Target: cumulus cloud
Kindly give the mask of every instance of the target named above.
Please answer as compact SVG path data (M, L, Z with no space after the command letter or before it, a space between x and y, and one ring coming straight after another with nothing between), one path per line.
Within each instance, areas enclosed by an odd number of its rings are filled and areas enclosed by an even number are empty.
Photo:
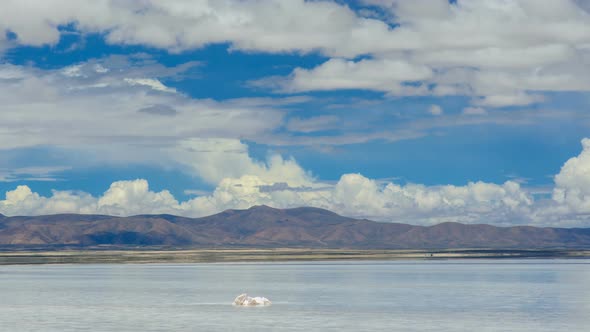
M491 107L522 106L545 101L543 93L549 91L559 92L564 91L590 92L590 14L578 6L581 2L567 1L458 1L452 4L445 0L401 1L364 1L369 5L379 7L390 13L390 23L399 25L388 31L379 45L374 44L369 53L372 57L354 61L334 58L314 68L297 68L286 78L267 81L281 91L359 89L379 91L398 96L429 95L437 96L454 95L472 96L474 105Z
M377 181L358 174L345 174L335 183L326 183L314 178L293 160L285 160L278 155L270 156L266 162L244 159L240 161L251 163L250 173L221 178L213 192L199 192L200 196L180 202L167 190L156 192L150 190L147 181L142 179L114 182L102 196L96 198L84 192L56 191L49 198L39 195L26 186L19 186L14 190L6 192L5 199L0 201L0 213L8 215L27 215L61 213L99 213L115 215L125 215L165 213L194 217L208 215L232 208L246 208L256 205L264 204L280 208L311 206L329 209L344 215L391 222L404 222L427 225L447 221L455 221L467 223L488 223L500 225L527 224L562 226L588 226L590 219L590 139L583 139L583 152L566 162L555 178L555 185L552 198L535 200L532 193L515 181L508 181L502 184L471 182L461 186L452 185L430 186ZM227 145L242 153L239 146Z
M138 44L178 51L200 47L213 43L231 43L232 49L278 52L300 51L305 52L320 50L330 55L353 56L366 50L389 30L387 24L378 20L359 17L346 6L326 1L280 0L250 1L227 0L211 1L187 1L182 0L158 1L79 1L75 4L61 0L48 0L40 3L30 0L4 2L0 17L0 29L14 32L19 43L34 46L57 43L60 35L59 26L73 24L79 31L91 33L104 33L107 42L119 44Z
M396 94L419 94L423 93L424 88L417 88L403 85L404 82L423 81L432 77L432 71L428 66L414 64L401 60L363 60L356 62L343 59L331 59L317 67L310 69L297 68L287 80L280 83L283 91L296 92L316 90L355 89L364 89L380 91Z
M467 222L486 221L500 223L506 222L508 217L519 214L531 205L531 198L514 182L508 182L502 185L483 183L471 183L462 187L451 186L429 187L418 185L401 186L391 183L384 187L359 174L346 174L334 185L312 183L308 186L292 187L286 182L273 182L261 176L247 175L237 178L226 178L220 181L213 193L188 200L180 203L166 190L159 192L150 191L146 179L114 182L102 196L96 197L80 192L54 191L51 197L45 197L33 192L26 186L18 186L15 190L7 192L5 200L0 201L0 212L7 215L26 215L64 213L99 213L113 215L127 215L165 213L195 217L212 214L231 208L247 208L254 205L265 204L281 208L304 206L314 206L330 209L349 216L365 217L386 221L402 221L428 224L449 220Z
M366 211L368 215L378 219L388 216L395 220L418 220L422 223L430 223L444 221L452 221L473 222L486 220L492 223L503 223L511 216L518 216L528 209L532 202L531 198L520 187L517 183L509 181L501 185L480 182L470 183L464 186L440 186L430 187L422 185L412 184L401 186L390 182L381 189L375 182L357 174L343 175L334 190L338 209L350 215L359 215L359 211Z
M54 191L50 197L44 197L34 192L27 186L18 186L15 190L6 192L5 200L0 201L0 212L7 215L31 215L65 213L94 213L114 215L125 215L167 213L180 213L178 203L168 191L155 192L149 191L147 180L137 179L139 180L114 182L102 196L97 198L83 192L63 191Z
M568 160L563 166L560 171L555 177L555 187L553 190L552 198L557 204L559 210L559 214L574 215L578 217L586 217L590 216L590 139L586 138L582 140L583 150L579 155ZM550 213L550 211L545 212Z
M465 186L451 186L429 187L421 185L411 185L401 186L390 182L384 186L359 174L344 174L335 185L313 183L315 190L310 186L301 191L287 185L280 186L256 176L244 176L238 179L224 179L216 189L212 195L197 198L182 204L190 211L218 211L228 208L246 208L254 205L265 204L281 208L303 206L313 206L329 209L349 216L364 217L384 221L400 221L427 224L445 221L480 222L502 223L509 222L523 222L522 216L532 204L531 197L516 183L510 182L500 185L485 183L470 183ZM513 220L516 215L519 219Z
M32 215L62 213L93 213L97 212L96 205L96 199L89 194L81 192L59 191L53 191L52 197L43 197L36 193L32 192L28 186L20 185L15 190L6 192L5 200L0 201L0 213L7 215Z
M270 183L281 182L285 178L291 185L302 186L310 184L313 180L312 176L298 165L294 159L285 159L277 154L270 154L266 162L254 160L249 155L248 146L239 140L214 138L210 139L193 139L181 141L179 145L171 154L175 160L189 168L194 174L198 174L202 179L212 184L216 184L226 178L239 178L245 175L257 176Z
M314 68L297 68L286 78L263 81L284 92L344 89L368 89L395 95L466 95L475 98L473 103L493 107L526 105L543 101L543 93L549 91L590 91L590 14L584 1L575 0L455 1L437 0L399 1L363 0L357 13L345 4L333 1L274 0L252 1L225 0L215 1L77 1L75 5L63 0L42 1L20 0L4 2L0 18L0 31L10 31L15 37L14 41L0 40L0 48L20 44L37 46L58 43L61 27L69 24L82 33L102 33L109 43L146 45L175 52L217 43L229 43L231 49L267 52L319 52L333 58ZM133 79L130 83L148 86L161 91L174 91L147 76ZM381 12L381 15L363 15L368 12Z
M114 182L110 187L97 201L97 211L112 215L126 215L146 213L160 213L168 211L171 212L175 210L178 203L169 191L153 192L149 190L148 181L141 179L131 181L122 181Z
M264 162L249 157L248 146L236 140L225 139L183 140L177 159L209 182L217 185L211 194L205 194L183 202L178 201L166 190L158 192L151 191L146 180L117 181L102 195L96 198L84 192L56 191L48 198L33 192L26 186L18 186L15 190L7 192L5 200L0 201L0 212L7 215L65 213L99 213L115 215L129 215L151 213L168 213L195 217L212 214L231 208L247 208L254 205L265 204L277 207L315 206L330 209L347 215L387 221L406 221L418 223L432 223L444 220L472 222L485 218L500 222L507 216L514 215L527 209L531 203L530 198L514 181L501 185L482 183L471 183L462 187L451 186L431 187L411 184L403 186L392 183L382 184L358 174L344 174L337 183L324 183L305 170L293 159L286 159L277 154L271 154Z

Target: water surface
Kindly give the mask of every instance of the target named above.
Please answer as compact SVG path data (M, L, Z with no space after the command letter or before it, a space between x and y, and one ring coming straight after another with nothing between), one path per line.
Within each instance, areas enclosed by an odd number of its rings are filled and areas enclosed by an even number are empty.
M311 331L587 331L590 324L590 260L450 260L446 261L427 261L271 263L195 264L0 266L0 331ZM257 296L267 296L273 303L272 307L254 308L238 308L231 305L234 297L244 292Z

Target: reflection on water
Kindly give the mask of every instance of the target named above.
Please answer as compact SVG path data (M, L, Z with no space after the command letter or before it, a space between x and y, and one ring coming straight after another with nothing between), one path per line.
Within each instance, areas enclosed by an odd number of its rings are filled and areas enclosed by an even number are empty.
M289 263L152 265L88 265L0 266L0 331L232 331L397 331L587 331L590 321L590 260L472 260L456 261ZM267 297L274 303L269 307L241 308L230 305L236 296L245 292Z

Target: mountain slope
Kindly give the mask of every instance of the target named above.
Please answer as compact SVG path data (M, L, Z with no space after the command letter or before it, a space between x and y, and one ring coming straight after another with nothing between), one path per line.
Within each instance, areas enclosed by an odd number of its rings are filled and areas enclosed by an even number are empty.
M259 247L263 248L286 247L384 249L503 248L590 248L590 229L540 228L527 226L507 227L498 227L487 225L468 225L457 223L444 223L427 227L396 223L381 223L344 217L327 210L315 208L276 209L265 206L258 206L245 210L229 210L204 218L188 218L169 215L144 215L128 217L116 217L100 215L83 215L69 214L29 217L10 217L0 216L0 246L5 248L40 247L148 246L205 247Z

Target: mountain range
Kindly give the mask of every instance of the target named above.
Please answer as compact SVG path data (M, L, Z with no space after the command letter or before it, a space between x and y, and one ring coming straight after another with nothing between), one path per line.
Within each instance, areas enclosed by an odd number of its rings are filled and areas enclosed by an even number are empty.
M277 209L266 206L255 206L245 210L227 210L218 214L200 218L189 218L170 215L140 215L128 217L118 217L101 215L59 214L61 215L7 217L0 214L0 249L21 248L76 248L117 247L230 248L234 247L253 248L283 248L287 247L373 249L431 249L464 248L514 249L553 248L590 248L590 228L557 228L524 226L500 227L483 224L465 224L450 222L429 226L421 226L399 223L387 223L345 217L324 209L306 207L287 209Z

